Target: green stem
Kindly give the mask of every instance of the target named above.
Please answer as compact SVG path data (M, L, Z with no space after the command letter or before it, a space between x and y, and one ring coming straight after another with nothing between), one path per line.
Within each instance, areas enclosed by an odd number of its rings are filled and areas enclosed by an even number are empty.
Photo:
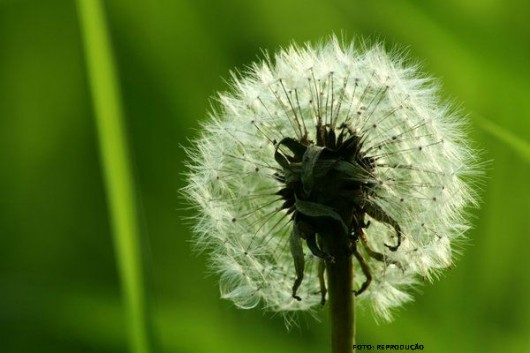
M80 24L95 115L102 167L104 173L107 199L112 227L119 273L126 308L130 350L136 353L149 353L151 349L151 338L149 334L141 255L139 244L139 231L133 181L124 131L119 89L116 77L111 48L108 37L103 8L99 0L78 0L77 4L80 20Z
M336 256L333 263L327 263L326 267L328 275L328 287L329 303L331 322L331 331L332 353L351 353L353 350L355 330L355 317L354 308L355 297L353 294L353 278L352 259L351 255L344 255L342 256Z
M325 252L332 256L332 260L326 260L326 264L329 305L331 325L331 339L332 353L351 353L353 350L355 331L355 296L353 292L353 286L354 272L352 266L351 241L346 233L338 231L321 237Z

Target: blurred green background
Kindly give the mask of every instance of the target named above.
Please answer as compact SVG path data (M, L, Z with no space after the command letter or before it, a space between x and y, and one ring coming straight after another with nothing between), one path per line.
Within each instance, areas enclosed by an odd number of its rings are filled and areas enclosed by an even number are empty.
M329 321L324 310L320 322L302 317L299 327L286 332L282 318L259 310L241 311L219 298L215 276L208 276L205 257L191 254L190 231L181 218L190 215L179 200L178 189L183 186L184 154L180 146L195 136L216 91L226 89L229 70L255 61L262 48L274 49L294 41L318 40L333 33L382 39L409 48L411 57L421 59L425 71L443 80L444 93L470 114L476 146L484 150L484 159L493 161L487 167L482 208L474 213L474 228L455 267L434 284L423 286L416 295L416 301L399 310L394 323L376 325L367 312L360 311L357 324L357 343L386 344L423 344L428 352L530 352L530 41L530 2L520 0L374 1L256 0L252 1L160 0L111 0L104 3L121 89L126 127L137 192L149 301L157 352L328 352ZM127 332L94 119L76 2L65 0L0 0L0 352L127 352Z

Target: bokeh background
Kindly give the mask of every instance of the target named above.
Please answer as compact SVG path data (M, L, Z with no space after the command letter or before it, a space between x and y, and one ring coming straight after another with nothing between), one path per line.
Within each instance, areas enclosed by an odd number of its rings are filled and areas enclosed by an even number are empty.
M319 314L320 322L303 317L298 327L286 332L282 318L259 310L241 311L219 298L215 276L208 276L205 257L191 254L190 231L181 218L189 215L179 200L178 189L183 186L184 154L181 147L194 138L216 91L227 89L228 71L256 60L262 48L274 49L292 42L315 41L333 33L382 39L409 49L411 57L421 60L424 70L442 80L444 93L470 115L472 137L489 163L481 192L483 207L473 213L475 226L455 267L434 284L421 287L414 302L399 310L394 323L377 325L367 312L358 313L357 343L386 344L423 344L426 352L530 352L530 2L519 0L374 1L258 0L250 1L226 0L109 0L104 3L121 90L128 139L140 211L140 222L153 331L157 352L328 352L329 322L325 311ZM0 352L127 352L126 320L116 263L84 53L75 1L65 0L0 0Z

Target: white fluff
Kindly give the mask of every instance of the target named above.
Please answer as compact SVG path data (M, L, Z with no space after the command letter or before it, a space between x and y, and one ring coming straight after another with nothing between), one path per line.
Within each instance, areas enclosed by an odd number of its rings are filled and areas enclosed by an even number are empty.
M316 115L321 114L327 123L339 125L343 123L367 139L363 149L368 156L379 156L372 181L379 183L373 201L400 224L403 234L403 243L396 252L389 251L383 244L395 244L395 232L391 227L373 220L366 232L371 247L402 264L403 269L365 257L371 269L374 280L366 292L358 297L359 302L369 305L378 318L391 319L391 309L411 299L408 289L421 277L429 279L451 264L453 247L469 227L465 219L464 206L476 204L476 195L463 178L477 173L475 153L466 142L464 118L449 105L441 103L432 80L421 76L415 66L408 66L399 54L388 55L379 44L370 48L340 45L336 37L319 46L293 46L281 51L271 59L255 64L241 77L234 75L233 92L219 94L219 107L202 126L202 134L187 151L191 161L185 193L198 212L195 222L195 243L199 249L210 249L213 268L220 274L221 295L242 308L252 308L261 303L271 311L286 312L309 309L319 304L320 298L315 257L306 249L306 274L298 293L303 300L298 302L290 296L295 274L288 242L292 224L284 209L279 211L283 199L273 194L282 187L271 175L280 168L274 160L275 143L286 137L301 138L304 124L314 142ZM364 275L354 260L357 287L364 281Z

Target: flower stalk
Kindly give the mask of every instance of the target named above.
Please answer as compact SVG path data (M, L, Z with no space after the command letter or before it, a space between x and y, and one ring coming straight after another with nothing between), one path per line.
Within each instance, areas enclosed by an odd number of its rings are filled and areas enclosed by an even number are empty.
M327 263L328 282L329 308L331 324L331 353L351 353L355 342L355 297L352 286L354 273L352 267L352 256L349 254L344 254L335 257L334 263Z

